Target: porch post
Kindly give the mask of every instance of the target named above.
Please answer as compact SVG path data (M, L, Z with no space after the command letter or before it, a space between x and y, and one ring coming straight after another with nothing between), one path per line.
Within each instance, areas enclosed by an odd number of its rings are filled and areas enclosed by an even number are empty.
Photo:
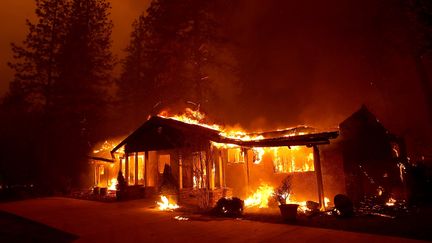
M134 177L135 181L135 185L138 185L138 152L135 152L135 175Z
M144 186L147 187L147 180L148 164L149 156L148 151L145 151L144 164Z
M124 176L126 183L126 185L129 185L129 153L125 153L125 167Z
M219 151L218 155L218 159L219 167L218 165L219 173L219 187L222 188L224 187L223 178L224 174L223 176L223 165L222 160L221 151Z
M183 155L179 154L179 188L180 190L183 189L183 184L182 169L182 156Z
M244 153L244 157L246 165L247 179L247 189L249 193L250 177L250 170L249 166L248 155L247 150L242 148L241 151L242 152Z
M213 156L211 156L211 160L209 162L209 189L212 190L214 189L214 185L215 185L214 181L215 179L213 164Z
M98 166L96 162L94 162L94 186L97 186L98 184L98 180L97 182L98 176Z
M313 145L314 163L314 167L317 179L318 196L319 200L320 207L325 209L324 196L323 184L321 167L320 160L320 154L319 149L317 145Z

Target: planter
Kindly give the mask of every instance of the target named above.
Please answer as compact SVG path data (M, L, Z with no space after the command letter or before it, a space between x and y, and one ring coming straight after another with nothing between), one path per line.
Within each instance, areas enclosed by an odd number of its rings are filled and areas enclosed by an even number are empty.
M99 194L102 196L106 196L107 194L107 188L105 187L99 189Z
M296 221L297 212L298 204L283 204L279 206L283 220L286 221L291 222Z

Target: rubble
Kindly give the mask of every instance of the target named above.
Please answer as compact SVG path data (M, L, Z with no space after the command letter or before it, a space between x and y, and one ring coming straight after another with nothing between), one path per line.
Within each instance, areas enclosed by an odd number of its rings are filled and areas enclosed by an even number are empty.
M397 200L391 197L386 200L381 197L377 196L372 196L370 197L365 197L363 201L361 201L359 206L357 209L357 213L361 215L368 215L384 217L389 218L394 218L405 215L410 214L410 210L405 200Z

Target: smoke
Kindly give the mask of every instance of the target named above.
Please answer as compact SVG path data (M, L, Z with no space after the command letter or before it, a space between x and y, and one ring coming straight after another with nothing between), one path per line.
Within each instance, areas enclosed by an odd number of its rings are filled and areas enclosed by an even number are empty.
M410 35L402 8L393 1L353 1L333 0L324 2L320 1L310 1L303 3L296 1L242 1L232 12L227 24L230 35L238 46L237 53L239 60L239 81L243 84L241 94L233 99L234 103L219 106L227 112L219 111L228 123L239 123L248 128L270 129L305 124L322 128L334 128L364 103L391 132L405 136L410 141L427 138L427 131L431 129L427 117L424 97L413 61Z
M122 51L127 45L129 41L129 37L132 30L132 24L134 20L138 18L138 16L146 10L151 0L111 0L112 10L111 17L114 23L113 36L114 43L113 44L113 52L122 55Z

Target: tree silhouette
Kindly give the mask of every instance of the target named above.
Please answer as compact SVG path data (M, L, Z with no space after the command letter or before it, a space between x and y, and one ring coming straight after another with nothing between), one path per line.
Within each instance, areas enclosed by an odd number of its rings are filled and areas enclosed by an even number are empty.
M37 0L36 10L37 24L27 21L29 32L22 45L13 44L14 60L9 66L15 71L15 77L11 84L9 92L3 103L3 110L17 110L15 117L10 118L12 124L15 120L15 137L22 133L28 141L14 140L16 144L11 148L15 152L25 151L30 157L23 158L19 156L11 157L9 163L14 162L20 164L35 164L38 183L56 190L63 190L68 187L80 184L87 169L87 156L93 143L101 138L98 129L102 121L110 87L111 73L114 63L114 59L110 51L112 22L109 20L110 6L106 0Z
M27 105L29 109L45 109L51 101L52 91L52 86L57 81L59 76L58 61L60 50L63 46L67 27L67 21L70 5L68 1L61 0L57 1L47 0L36 0L36 16L38 20L35 24L28 20L26 20L29 32L22 45L12 44L13 57L15 61L8 64L15 72L14 80L11 83L9 93L6 100L10 102L20 100Z
M413 33L412 46L413 54L416 67L419 77L422 89L424 93L427 104L428 113L430 122L432 122L432 84L428 75L427 67L425 65L424 59L430 55L432 51L432 2L425 0L413 0L405 2L405 5L408 10L408 17L410 21L411 33Z
M121 110L132 111L128 114L142 113L141 118L150 111L153 105L159 102L168 103L179 101L193 101L198 104L205 105L216 97L214 86L215 79L212 75L216 69L225 69L220 72L228 72L231 63L217 55L226 51L228 41L219 27L219 23L216 17L221 8L220 4L225 1L193 0L182 1L178 0L154 0L146 11L133 24L134 29L131 35L131 41L126 51L127 55L123 63L123 73L118 81L119 93L122 105L127 108Z

